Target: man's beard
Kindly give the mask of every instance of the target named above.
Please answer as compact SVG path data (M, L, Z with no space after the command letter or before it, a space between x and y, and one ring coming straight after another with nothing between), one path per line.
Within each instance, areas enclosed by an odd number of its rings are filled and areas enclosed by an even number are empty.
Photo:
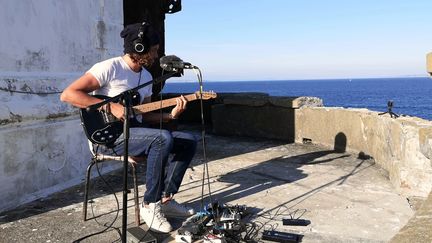
M149 67L153 64L154 60L147 55L145 53L144 55L140 54L131 54L131 57L134 62L143 67Z

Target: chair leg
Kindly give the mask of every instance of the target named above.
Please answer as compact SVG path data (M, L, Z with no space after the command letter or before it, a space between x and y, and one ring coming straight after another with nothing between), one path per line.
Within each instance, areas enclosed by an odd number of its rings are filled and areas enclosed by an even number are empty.
M140 211L139 204L138 189L138 185L137 174L136 170L135 165L131 165L132 169L133 178L134 186L134 192L135 210L135 221L137 226L141 225L140 224Z
M90 175L91 169L96 162L95 160L92 160L90 164L88 165L86 173L85 191L84 197L83 208L83 220L86 221L87 219L87 212L88 196L90 180Z

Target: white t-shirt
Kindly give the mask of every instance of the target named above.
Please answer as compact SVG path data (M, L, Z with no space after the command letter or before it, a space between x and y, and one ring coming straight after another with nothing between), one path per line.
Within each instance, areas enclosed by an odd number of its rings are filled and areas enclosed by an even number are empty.
M122 57L115 57L101 62L97 63L90 68L87 72L91 74L96 78L100 85L100 89L93 92L94 95L103 95L111 97L115 96L125 91L152 80L152 76L147 70L143 68L141 72L136 72L131 69L123 59ZM152 92L152 84L151 84L138 90L142 99L146 98L151 96Z

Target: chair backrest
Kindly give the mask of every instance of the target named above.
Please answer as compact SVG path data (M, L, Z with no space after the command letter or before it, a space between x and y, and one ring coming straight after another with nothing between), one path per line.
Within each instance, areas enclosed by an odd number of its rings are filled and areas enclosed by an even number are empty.
M88 142L90 152L92 155L94 159L95 157L97 161L104 161L108 160L123 161L123 159L124 157L120 155L116 155L108 154L101 152L97 152L96 149L98 145L96 145L89 140L87 140ZM146 156L138 157L128 156L128 159L129 163L135 164L138 163L145 163L146 159Z
M95 147L93 143L89 140L87 140L88 142L90 152L94 158L95 154L96 155Z

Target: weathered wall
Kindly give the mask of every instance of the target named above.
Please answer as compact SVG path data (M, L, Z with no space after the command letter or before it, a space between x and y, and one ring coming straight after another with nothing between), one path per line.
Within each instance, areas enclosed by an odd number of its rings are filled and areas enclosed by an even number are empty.
M225 135L236 135L277 139L282 139L289 142L309 142L322 145L340 151L348 151L357 153L361 156L370 156L374 158L376 163L388 172L390 180L399 191L406 196L413 196L426 197L432 188L432 122L414 117L400 117L396 119L390 118L388 114L382 116L366 109L351 109L322 107L322 101L316 98L308 97L272 97L265 94L222 94L215 103L212 108L211 116L214 133Z
M19 205L81 182L90 157L87 144L77 114L77 110L60 102L58 93L72 81L78 77L94 63L108 57L121 54L123 44L119 34L123 26L123 15L122 2L102 0L92 1L70 0L48 0L44 1L28 0L1 1L0 16L0 28L3 34L0 45L0 189L3 195L0 199L0 211ZM54 92L54 94L33 94L49 92ZM17 91L26 93L9 92L5 90ZM107 170L112 169L108 165Z
M407 196L417 196L426 197L432 188L432 122L414 117L401 117L394 119L387 115L378 115L378 113L363 109L319 108L302 107L296 111L295 121L296 125L295 134L295 142L301 142L305 139L309 139L314 143L330 146L334 146L336 137L342 134L346 141L346 146L348 150L360 152L373 157L377 163L389 173L390 180L401 193Z
M94 1L70 0L47 0L43 1L31 0L22 0L18 1L2 1L0 11L0 28L2 32L2 40L0 44L0 72L80 72L86 69L96 61L121 51L122 44L119 34L122 28L123 18L121 1L98 0Z
M85 156L89 158L89 153L82 138L76 134L80 125L76 120L55 120L57 121L47 122L42 125L39 123L27 122L23 122L19 125L3 126L0 132L0 145L1 149L0 158L1 163L0 168L0 189L4 195L0 198L1 208L10 208L23 203L46 195L53 191L67 187L80 182L82 172L85 167L85 162L82 157ZM66 147L65 144L70 144L70 147Z
M322 106L322 100L310 97L272 97L264 93L250 93L232 94L226 93L224 94L218 94L218 98L211 110L211 116L214 133L225 135L237 135L264 138L277 139L285 140L289 142L294 142L295 122L295 108L305 105L316 106Z

